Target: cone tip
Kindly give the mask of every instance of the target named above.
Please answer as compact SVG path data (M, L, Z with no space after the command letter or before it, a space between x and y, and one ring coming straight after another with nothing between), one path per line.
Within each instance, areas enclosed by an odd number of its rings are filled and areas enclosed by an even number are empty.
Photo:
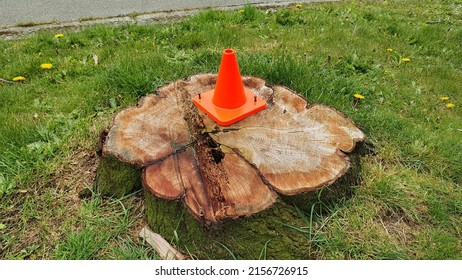
M224 54L229 54L227 55L231 54L234 54L234 50L232 49L225 49L224 52Z

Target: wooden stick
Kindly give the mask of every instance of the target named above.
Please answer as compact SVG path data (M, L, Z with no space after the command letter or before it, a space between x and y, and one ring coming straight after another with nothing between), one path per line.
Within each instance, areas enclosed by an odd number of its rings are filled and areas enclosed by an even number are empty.
M14 84L14 82L10 81L0 78L0 81L5 83Z
M167 260L184 260L188 258L182 254L170 245L163 237L156 233L155 233L145 226L141 231L139 235L147 241L154 249L159 255L162 259Z

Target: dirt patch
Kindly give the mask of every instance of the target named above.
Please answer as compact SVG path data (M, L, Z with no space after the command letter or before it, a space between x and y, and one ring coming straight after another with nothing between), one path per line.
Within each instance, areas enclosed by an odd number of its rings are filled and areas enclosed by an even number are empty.
M95 151L85 150L79 150L72 155L69 164L64 166L55 175L54 182L55 180L55 185L59 190L68 194L67 196L76 204L80 204L79 193L86 188L92 188L96 173L98 162L98 157Z
M394 211L387 210L381 218L380 221L383 226L386 233L391 237L397 240L402 244L408 243L416 238L413 233L418 225L408 217L405 213L401 211L397 211L393 212Z
M7 225L0 241L0 258L39 259L49 259L53 257L53 253L57 243L62 237L66 228L73 224L83 201L78 196L80 191L91 186L94 179L97 163L97 157L95 152L82 149L75 152L71 155L68 164L64 164L41 186L40 180L36 185L24 190L19 190L8 198L8 206L5 210L0 212L0 220Z

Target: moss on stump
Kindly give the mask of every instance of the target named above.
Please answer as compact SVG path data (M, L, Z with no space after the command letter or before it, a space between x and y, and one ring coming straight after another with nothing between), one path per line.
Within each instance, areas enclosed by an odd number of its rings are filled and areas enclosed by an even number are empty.
M133 165L120 161L113 156L101 157L97 170L94 188L95 192L104 196L115 197L119 198L135 191L141 189L141 168L133 166Z
M145 194L146 202L147 220L150 227L169 241L176 244L179 249L195 258L202 259L303 259L310 258L309 253L310 242L305 233L294 229L306 227L299 217L295 207L284 202L280 201L264 211L248 217L225 221L221 224L206 228L191 215L180 201L168 201L159 199L146 192Z

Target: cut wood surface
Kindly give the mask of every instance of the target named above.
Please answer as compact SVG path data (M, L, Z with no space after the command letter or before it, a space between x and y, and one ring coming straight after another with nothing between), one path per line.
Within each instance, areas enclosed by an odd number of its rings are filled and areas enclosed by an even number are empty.
M186 80L180 80L158 89L157 94L150 94L142 98L137 107L126 108L115 116L103 148L104 155L112 155L123 161L143 166L143 185L157 197L170 200L182 199L190 211L197 219L206 223L216 223L225 219L251 215L267 208L277 200L277 193L292 195L315 190L333 183L348 170L350 163L345 153L351 152L358 141L363 141L365 136L349 118L332 108L319 104L309 105L303 97L281 86L268 87L262 79L251 77L243 77L244 85L267 102L267 109L227 127L221 127L192 104L192 97L214 88L217 75L209 74L194 75Z

